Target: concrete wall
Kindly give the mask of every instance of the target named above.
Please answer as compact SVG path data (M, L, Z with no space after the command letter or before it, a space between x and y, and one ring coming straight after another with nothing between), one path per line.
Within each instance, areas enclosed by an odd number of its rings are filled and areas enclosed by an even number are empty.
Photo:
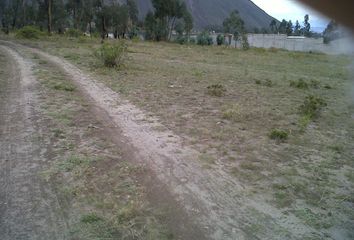
M322 38L316 39L312 38L298 37L288 37L287 35L279 34L248 34L248 40L251 47L270 48L276 48L285 49L290 51L313 52L320 52L328 54L350 54L354 55L354 39L348 37L348 38L339 39L331 42L328 44L324 44Z

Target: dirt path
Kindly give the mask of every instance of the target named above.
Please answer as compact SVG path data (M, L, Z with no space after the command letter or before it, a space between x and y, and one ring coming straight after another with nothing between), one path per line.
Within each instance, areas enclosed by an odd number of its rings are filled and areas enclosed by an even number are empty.
M41 123L36 110L35 80L31 73L31 63L25 60L16 52L6 47L1 46L0 51L4 56L6 60L1 69L3 73L0 78L2 85L0 108L0 201L0 238L3 240L26 239L65 239L65 222L62 216L62 212L55 194L50 190L50 186L41 179L39 175L43 165L47 161L49 154L46 147L46 139L42 139Z
M182 140L171 131L162 126L157 119L143 112L111 90L66 61L35 49L30 50L39 54L67 72L73 80L82 90L95 106L104 110L110 117L113 124L126 136L137 151L134 155L155 172L159 180L167 185L169 190L190 215L197 219L200 224L208 232L212 239L301 239L305 236L311 236L313 232L319 234L316 230L302 224L300 220L290 213L286 215L277 209L267 204L261 199L257 200L248 198L246 189L227 173L220 170L211 170L203 168L197 159L200 153L182 144ZM23 46L5 43L17 49L29 49ZM262 225L262 229L257 228Z

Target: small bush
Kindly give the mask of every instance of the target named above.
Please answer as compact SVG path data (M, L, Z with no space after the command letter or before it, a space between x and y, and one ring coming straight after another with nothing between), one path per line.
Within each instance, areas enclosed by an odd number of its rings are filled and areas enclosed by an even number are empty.
M274 84L271 80L267 79L264 84L265 86L270 87L274 86Z
M304 102L300 107L300 111L304 116L308 116L311 119L313 119L318 116L319 113L321 109L327 106L326 102L321 98L320 97L316 97L312 95L308 96L307 96Z
M257 80L259 79L255 80L255 84L260 85L261 85L262 81L261 83L261 80Z
M207 93L212 96L215 96L220 97L224 95L226 91L225 87L223 85L219 84L213 84L215 85L211 85L207 87Z
M73 85L69 84L62 83L58 83L56 84L52 87L56 90L58 90L72 92L76 89L75 88Z
M243 34L242 37L242 49L245 50L249 50L250 46L248 40L248 38L246 34Z
M225 39L224 35L220 34L218 34L217 37L216 42L217 40L217 45L219 45L219 46L224 44L225 40Z
M67 37L78 38L81 36L83 36L83 34L80 30L72 28L68 29L65 33L65 34Z
M89 224L100 221L102 221L102 219L94 213L89 213L91 214L83 215L80 220L82 223Z
M32 39L39 39L43 34L39 29L33 26L25 26L17 31L16 36L17 38Z
M186 44L188 41L188 39L186 37L182 36L178 36L176 40L174 41L177 43L178 43L182 45Z
M213 40L211 36L210 36L208 32L204 32L200 33L197 37L197 44L200 45L204 46L205 45L211 45L213 44Z
M317 80L311 80L310 84L311 88L313 88L318 89L320 86L320 82Z
M286 131L277 129L273 129L270 134L269 136L272 140L276 140L282 142L288 139L288 133Z
M328 84L327 84L323 87L326 89L333 89L331 88L333 87Z
M121 41L113 44L104 43L95 53L96 57L107 67L120 67L123 65L126 55L127 50L127 46L125 42Z
M309 84L308 83L303 80L305 79L300 78L300 79L296 81L292 81L290 82L290 86L295 88L302 89L307 89L309 88Z

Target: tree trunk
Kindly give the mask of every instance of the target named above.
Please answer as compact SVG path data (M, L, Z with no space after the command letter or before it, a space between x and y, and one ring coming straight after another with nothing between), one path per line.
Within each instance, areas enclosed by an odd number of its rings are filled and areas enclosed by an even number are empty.
M47 0L47 9L48 13L47 11L48 19L48 27L47 25L48 30L48 34L51 34L52 30L52 0Z

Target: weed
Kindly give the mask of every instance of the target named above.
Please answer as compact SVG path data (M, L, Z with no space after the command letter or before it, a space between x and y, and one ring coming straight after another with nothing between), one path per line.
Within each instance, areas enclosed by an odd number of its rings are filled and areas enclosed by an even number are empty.
M240 168L247 170L253 171L258 170L259 170L260 167L254 163L250 162L243 162L240 164Z
M288 139L288 135L289 135L287 131L277 129L273 129L270 134L269 137L273 140L280 141L278 142L283 142L287 140Z
M298 125L299 125L300 131L300 132L304 132L310 123L312 119L311 120L311 116L307 115L302 116L300 117Z
M338 154L339 154L343 153L344 149L344 147L340 145L335 145L327 147L334 152Z
M308 95L310 96L307 96L304 102L300 107L300 111L302 115L306 116L311 119L313 119L318 116L321 110L322 109L327 106L326 102L321 97L317 97L312 95Z
M310 83L310 87L313 88L318 89L320 86L320 82L317 80L311 80Z
M274 86L274 84L270 79L266 79L265 83L264 84L265 86L270 87Z
M71 28L67 30L66 29L65 34L66 36L74 38L78 38L84 34L79 30Z
M259 79L255 80L255 84L260 85L261 85L262 81L261 83L261 80L257 80Z
M219 84L213 84L215 85L211 85L207 87L207 93L212 96L215 96L220 97L224 95L226 91L225 87L223 85Z
M60 129L55 129L53 130L54 136L54 137L59 138L65 138L64 133L64 131Z
M59 163L58 165L59 169L65 171L65 172L69 172L71 171L78 166L83 165L88 165L92 160L86 157L73 155L69 157L64 161Z
M20 29L16 32L16 36L17 38L30 39L38 39L43 35L44 35L37 27L31 26L26 26Z
M230 108L228 108L223 111L222 115L223 119L226 119L235 122L241 121L244 117L244 114L240 106L238 105L234 105Z
M58 90L71 92L75 91L75 87L73 85L66 83L56 83L53 87L53 89Z
M119 41L118 43L112 44L104 43L97 51L96 49L95 56L107 67L120 67L123 65L126 55L127 48L127 44L123 41Z
M328 84L324 85L324 88L330 90L328 89L332 89L332 86Z
M291 206L294 200L292 195L285 191L276 191L274 194L274 198L276 206L282 208L289 207Z
M80 220L82 223L89 224L100 221L102 221L102 218L101 218L94 213L88 213L90 214L83 215Z
M307 89L309 88L309 84L308 83L303 80L305 79L300 78L299 80L295 81L290 81L290 86L293 87L300 89Z

